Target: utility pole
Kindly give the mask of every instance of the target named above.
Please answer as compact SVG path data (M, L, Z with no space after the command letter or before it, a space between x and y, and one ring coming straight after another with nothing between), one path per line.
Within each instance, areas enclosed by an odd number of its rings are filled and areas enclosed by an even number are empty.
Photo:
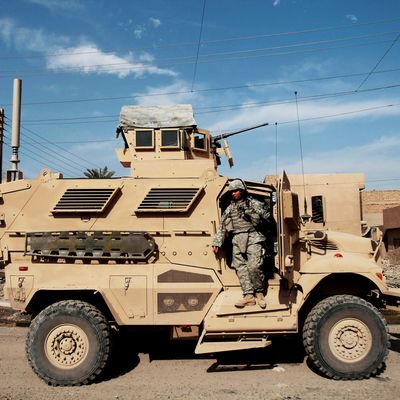
M22 172L18 168L19 160L18 156L18 152L20 144L20 128L21 106L21 89L22 81L19 79L14 79L13 94L13 102L12 125L12 136L11 141L12 149L12 153L10 161L11 163L11 169L7 171L7 181L14 181L22 178Z
M4 134L4 109L2 108L0 108L0 184L2 183L3 163L3 152Z

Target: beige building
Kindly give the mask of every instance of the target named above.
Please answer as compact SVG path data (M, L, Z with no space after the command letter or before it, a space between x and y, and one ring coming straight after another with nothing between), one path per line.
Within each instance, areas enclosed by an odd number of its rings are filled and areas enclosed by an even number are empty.
M394 207L383 210L383 221L385 229L385 236L388 250L391 251L395 250L398 251L400 250L400 205L395 207Z
M391 208L400 205L400 190L383 190L381 191L376 190L372 191L365 191L361 193L361 198L363 214L363 218L367 221L369 226L384 226L384 221L383 210ZM387 223L389 221L386 217Z
M384 241L388 251L388 255L391 259L400 261L400 190L365 191L364 174L306 174L303 181L303 175L288 175L291 185L291 189L297 193L299 198L300 214L304 214L304 193L307 199L307 212L312 218L312 225L317 229L325 229L346 232L361 235L368 227L379 226L384 233ZM276 176L267 176L264 183L274 184Z
M361 197L360 193L365 187L363 173L355 173L349 174L343 173L341 174L306 174L303 181L303 175L288 175L292 190L299 195L300 214L304 214L304 194L307 200L307 213L311 215L314 227L317 229L325 228L330 230L346 232L360 235L362 231L362 220ZM274 184L275 176L266 176L265 183Z

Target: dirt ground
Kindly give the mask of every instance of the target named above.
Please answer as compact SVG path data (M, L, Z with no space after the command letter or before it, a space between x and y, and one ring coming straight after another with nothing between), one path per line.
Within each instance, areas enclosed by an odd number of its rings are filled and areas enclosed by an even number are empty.
M391 346L386 369L380 376L362 381L334 381L322 377L309 366L299 343L292 340L281 340L264 350L226 353L219 360L213 356L198 357L193 354L194 346L193 342L171 342L162 336L157 338L152 336L140 339L127 335L122 336L117 344L116 356L108 375L97 383L82 387L49 387L33 373L25 359L24 344L27 328L15 327L0 327L0 400L35 400L50 399L70 400L83 399L88 400L175 399L225 399L256 400L260 399L285 400L322 399L369 400L367 399L393 400L400 387L400 325L391 325Z

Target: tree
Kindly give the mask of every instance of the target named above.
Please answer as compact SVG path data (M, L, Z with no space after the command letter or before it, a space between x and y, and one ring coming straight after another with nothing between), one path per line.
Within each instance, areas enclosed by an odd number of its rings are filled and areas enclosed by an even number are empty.
M115 173L115 171L108 171L108 167L106 166L103 168L96 169L98 168L89 169L89 168L83 173L87 178L92 179L102 179L111 178Z

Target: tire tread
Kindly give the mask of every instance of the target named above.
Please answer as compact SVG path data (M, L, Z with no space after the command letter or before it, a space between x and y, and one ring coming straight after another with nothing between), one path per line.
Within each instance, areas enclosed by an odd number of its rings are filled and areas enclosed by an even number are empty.
M382 317L377 309L370 303L361 298L351 295L336 295L325 299L318 303L311 311L308 315L304 324L303 331L303 344L306 352L313 363L317 368L321 372L326 376L332 379L339 380L351 380L366 379L377 375L380 371L384 369L384 364L389 351L389 345L386 346L385 354L381 363L373 369L363 373L343 374L335 373L329 370L321 363L317 353L316 353L314 345L316 330L319 321L331 308L342 304L353 303L367 307L379 318L385 329L386 333L386 342L389 343L390 338L386 320Z
M49 306L40 312L32 322L30 326L25 345L25 349L29 364L35 373L40 377L48 384L52 386L75 386L86 385L92 382L102 373L106 366L110 356L111 342L111 338L109 326L105 317L96 307L89 303L79 300L63 300ZM47 319L55 317L60 314L60 309L71 315L76 312L89 318L99 333L104 351L99 355L101 358L98 363L97 367L89 376L84 379L76 379L72 381L61 381L47 375L38 365L32 352L32 349L36 333L40 330L42 325Z

